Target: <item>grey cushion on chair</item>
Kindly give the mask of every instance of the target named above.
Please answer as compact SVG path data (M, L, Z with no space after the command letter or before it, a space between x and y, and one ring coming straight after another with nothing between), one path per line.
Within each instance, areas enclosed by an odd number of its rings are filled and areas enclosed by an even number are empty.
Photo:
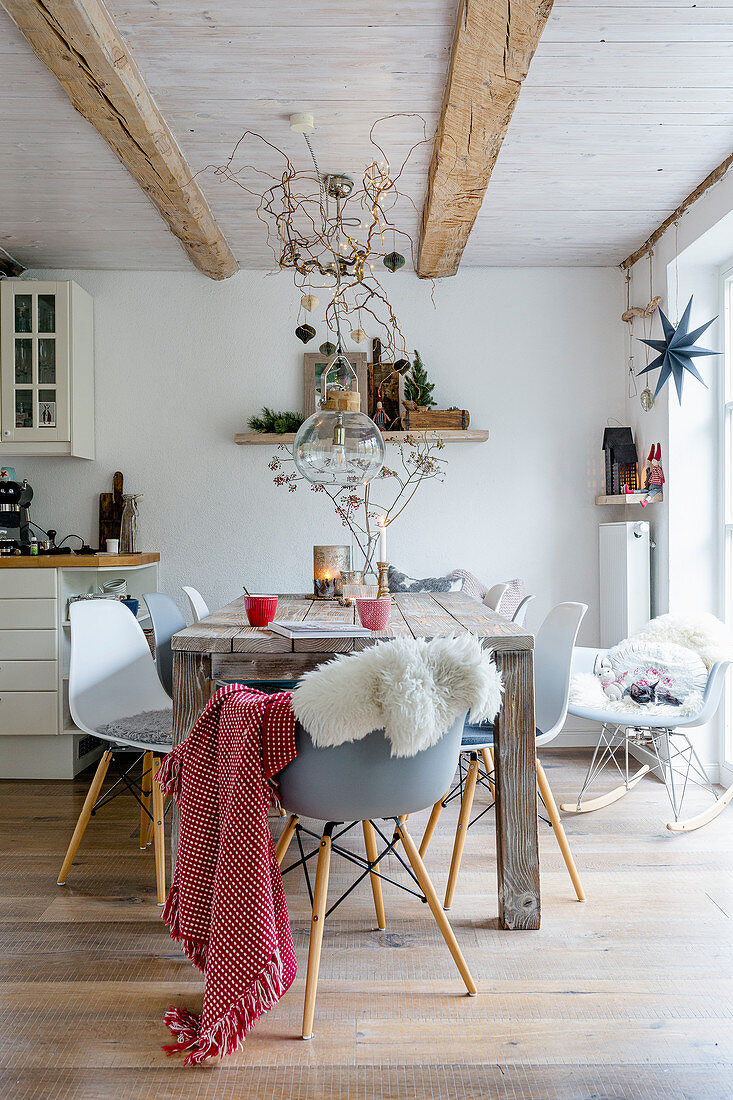
M117 738L134 741L146 744L172 744L172 709L163 709L144 712L134 715L120 718L99 728L99 734L113 739Z

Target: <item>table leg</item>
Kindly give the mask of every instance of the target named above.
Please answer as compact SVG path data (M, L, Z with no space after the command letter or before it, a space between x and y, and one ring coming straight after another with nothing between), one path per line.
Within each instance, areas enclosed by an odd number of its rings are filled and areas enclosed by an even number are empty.
M209 654L180 651L173 651L173 745L175 746L185 739L199 715L211 696L211 659ZM175 801L172 810L171 845L171 878L175 868L179 831L179 812Z
M496 832L499 913L500 927L510 930L530 930L540 928L540 900L537 816L535 722L533 656L532 651L495 653L496 662L502 673L504 682L503 704L495 724Z

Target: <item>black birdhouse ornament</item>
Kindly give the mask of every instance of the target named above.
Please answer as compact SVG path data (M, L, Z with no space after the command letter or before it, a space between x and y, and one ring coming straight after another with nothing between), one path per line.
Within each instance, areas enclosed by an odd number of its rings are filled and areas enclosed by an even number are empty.
M603 447L605 458L606 495L621 495L627 490L634 492L639 491L638 456L631 427L607 427L604 432Z

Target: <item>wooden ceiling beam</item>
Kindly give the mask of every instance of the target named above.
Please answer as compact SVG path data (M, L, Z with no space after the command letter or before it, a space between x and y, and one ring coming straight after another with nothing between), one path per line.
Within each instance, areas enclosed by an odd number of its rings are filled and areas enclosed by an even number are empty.
M696 201L712 187L723 179L733 165L733 154L731 154L704 179L654 231L641 246L623 260L619 266L623 269L629 269L640 259L651 251L656 243L670 227L676 223Z
M0 247L0 277L16 277L23 273L25 267L18 261L13 258L4 248Z
M434 143L422 218L416 270L420 277L443 277L455 274L480 207L532 58L552 8L553 0L461 0L439 123Z
M235 274L238 265L186 161L106 7L98 0L0 0L39 58L60 81L76 110L95 127L158 209L196 267L212 279L223 279ZM149 256L148 263L154 265L154 255Z

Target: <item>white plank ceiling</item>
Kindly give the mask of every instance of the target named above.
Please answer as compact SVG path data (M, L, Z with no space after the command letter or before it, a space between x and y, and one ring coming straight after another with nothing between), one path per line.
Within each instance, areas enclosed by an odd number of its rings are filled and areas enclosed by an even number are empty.
M669 0L588 2L557 0L525 84L463 262L471 266L617 264L733 149L733 0ZM310 166L303 139L287 129L290 111L312 109L318 118L314 144L322 171L360 171L369 155L368 132L373 119L391 112L420 112L432 133L439 111L458 0L347 0L277 0L131 0L109 0L109 7L194 172L223 161L244 129L253 129L285 149L299 167ZM96 132L74 111L63 91L0 8L0 196L0 244L28 266L187 270L189 262L157 213ZM273 263L252 198L204 171L197 177L242 267L263 268ZM394 167L421 133L418 119L385 122L380 132ZM416 152L401 182L418 211L422 204L430 144ZM254 143L240 160L278 174L282 162ZM399 222L414 235L418 217L408 201Z

